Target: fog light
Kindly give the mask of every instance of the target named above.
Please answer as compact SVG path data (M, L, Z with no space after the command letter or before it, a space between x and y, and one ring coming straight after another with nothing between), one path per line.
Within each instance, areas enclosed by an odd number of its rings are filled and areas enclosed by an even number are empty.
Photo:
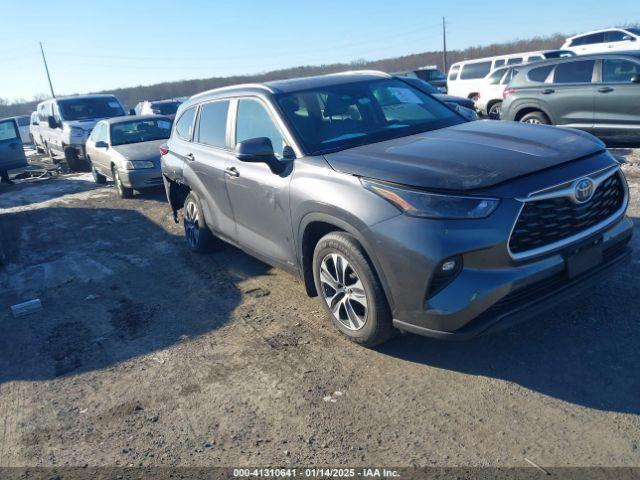
M456 259L451 259L442 263L441 268L441 272L444 273L448 273L454 271L457 267L457 263Z

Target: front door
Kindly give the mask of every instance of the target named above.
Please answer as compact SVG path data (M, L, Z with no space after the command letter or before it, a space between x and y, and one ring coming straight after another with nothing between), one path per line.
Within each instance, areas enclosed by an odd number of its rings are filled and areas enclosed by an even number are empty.
M596 128L640 129L640 83L631 83L632 78L640 75L640 64L626 59L618 59L612 58L602 60L601 81L596 88L594 121Z
M13 119L8 119L4 120L0 120L0 171L5 171L20 168L27 166L27 162L22 143L16 123Z
M289 164L284 172L279 174L272 172L269 166L264 163L253 163L243 162L234 157L229 158L225 171L226 183L236 224L239 245L255 254L285 267L292 268L295 264L295 250L291 224L289 197L289 187L293 165L292 161L283 159L284 146L289 144L274 118L275 114L263 100L256 98L244 98L237 101L234 143L265 136L271 140L276 158Z

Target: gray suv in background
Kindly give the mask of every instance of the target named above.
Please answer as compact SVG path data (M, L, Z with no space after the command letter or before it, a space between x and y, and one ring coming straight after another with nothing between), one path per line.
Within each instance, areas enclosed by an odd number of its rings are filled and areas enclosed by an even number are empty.
M271 264L301 277L309 295L317 296L338 330L354 341L370 347L388 339L397 329L440 338L467 338L535 316L629 260L632 223L626 216L628 189L618 162L605 150L603 143L587 133L550 127L487 121L470 122L431 96L398 79L376 72L356 72L215 89L192 97L179 108L170 140L162 149L162 170L168 199L175 216L181 209L188 248L196 252L208 251L226 241Z
M598 54L556 59L518 67L518 74L511 80L503 95L504 99L500 119L537 124L548 124L579 128L604 136L623 135L640 135L640 53Z

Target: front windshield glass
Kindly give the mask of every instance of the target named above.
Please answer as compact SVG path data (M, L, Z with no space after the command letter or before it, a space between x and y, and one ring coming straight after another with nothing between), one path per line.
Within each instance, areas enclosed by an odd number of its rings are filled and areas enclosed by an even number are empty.
M113 146L152 141L170 138L171 122L169 119L161 118L157 119L135 120L113 124L110 128L111 143Z
M152 102L151 107L154 114L167 115L174 115L181 103L179 102Z
M328 86L290 93L276 95L277 102L300 139L306 152L313 155L331 152L442 128L466 122L463 118L441 103L430 96L398 79L362 81Z
M120 116L124 116L125 113L120 104L115 98L103 97L97 97L95 98L83 98L59 100L58 103L62 116L64 120L85 120L103 118L108 118Z

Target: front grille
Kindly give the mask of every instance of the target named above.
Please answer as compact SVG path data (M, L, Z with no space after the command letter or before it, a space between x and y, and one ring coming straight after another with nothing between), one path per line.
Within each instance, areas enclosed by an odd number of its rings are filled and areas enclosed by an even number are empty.
M526 202L514 227L509 243L510 251L515 254L543 247L568 238L580 233L610 217L621 208L624 202L624 187L620 175L616 172L600 184L589 201L579 205L566 197L562 197Z

